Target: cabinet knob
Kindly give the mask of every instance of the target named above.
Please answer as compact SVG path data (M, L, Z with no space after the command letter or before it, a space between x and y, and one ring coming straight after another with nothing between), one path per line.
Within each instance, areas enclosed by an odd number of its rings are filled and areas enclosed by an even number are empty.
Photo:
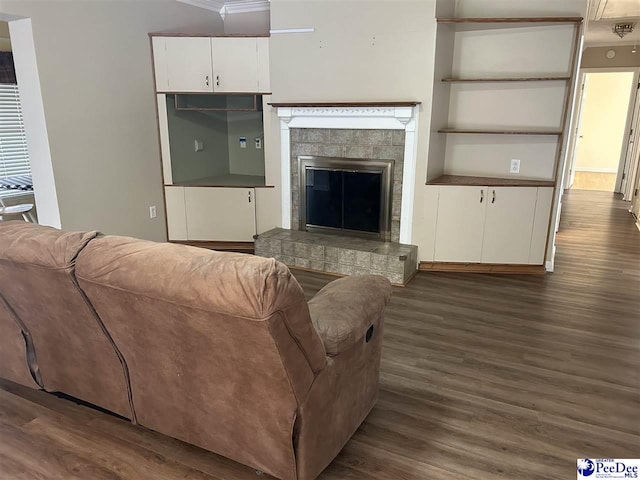
M494 189L492 192L492 202L491 202L492 204L495 203L496 197L496 192Z
M220 85L220 76L218 75L216 75L216 86L219 87Z
M252 201L252 196L251 191L248 191L248 202L251 203Z
M210 75L206 75L205 78L205 85L208 87L210 83L209 76Z
M485 190L481 189L480 202L481 203L483 203L484 197L484 191Z

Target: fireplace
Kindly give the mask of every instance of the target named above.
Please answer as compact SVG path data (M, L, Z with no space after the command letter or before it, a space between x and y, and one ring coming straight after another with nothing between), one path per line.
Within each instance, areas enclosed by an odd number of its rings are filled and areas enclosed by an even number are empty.
M339 232L351 235L365 236L389 241L391 232L390 226L394 160L360 159L356 161L346 158L311 156L298 156L298 171L300 199L299 218L299 229L309 231Z
M409 244L412 235L414 192L416 185L416 160L417 146L416 129L419 110L416 102L400 102L396 105L384 102L380 104L304 104L300 105L270 103L276 109L280 120L281 146L280 182L281 190L281 217L280 226L285 229L298 230L307 230L306 223L317 224L306 220L301 225L302 203L306 201L306 184L300 188L299 156L309 156L351 160L361 166L371 161L392 161L389 198L382 211L390 210L386 226L378 225L380 238L387 242Z
M256 255L274 258L290 266L341 275L382 275L395 284L405 284L415 273L417 266L417 246L411 245L414 197L416 174L418 102L400 102L393 104L384 102L380 104L268 104L276 109L280 122L280 221L278 227L259 234L254 246ZM267 179L274 170L267 169Z

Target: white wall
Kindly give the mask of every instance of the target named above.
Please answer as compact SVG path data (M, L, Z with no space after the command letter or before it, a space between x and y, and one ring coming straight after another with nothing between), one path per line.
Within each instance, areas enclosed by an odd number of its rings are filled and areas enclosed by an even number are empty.
M31 19L46 124L62 228L70 230L97 229L109 234L121 234L155 240L166 239L159 149L149 40L147 33L153 31L223 32L223 23L218 14L170 0L140 1L109 0L79 1L66 0L44 1L0 0L0 14L11 14ZM158 217L152 220L148 216L149 205L157 205ZM14 44L14 55L19 55ZM30 120L25 111L25 122Z
M213 111L209 112L189 111L180 111L175 109L175 100L173 95L167 95L167 119L170 144L170 153L173 183L179 184L188 181L215 176L225 175L229 174L229 153L227 135L227 117L226 112ZM203 141L203 150L195 152L195 140Z
M264 131L262 117L263 111L253 112L243 112L229 111L227 115L228 136L227 137L228 147L229 169L231 174L258 176L264 176L265 172L264 147ZM255 138L261 138L263 148L259 149L255 148ZM239 137L246 137L246 148L240 148Z
M538 16L580 16L585 17L587 8L587 0L449 0L456 2L456 16L463 17L515 17Z
M575 167L576 171L592 171L617 173L623 145L623 141L626 136L626 127L630 98L634 76L634 72L609 72L605 73L587 73L587 80L585 84L585 93L584 108L580 133L582 137L578 147Z
M315 33L272 35L271 40L271 83L274 102L312 101L321 102L363 101L419 101L418 146L415 204L419 206L424 202L427 160L430 132L431 103L434 73L436 19L436 0L383 1L293 0L272 0L271 5L271 29L314 27ZM267 171L276 170L279 179L279 122L273 111L272 145L277 146L267 154ZM258 226L270 226L280 221L280 211L273 208L263 213L269 216L269 222L261 221L259 210ZM414 218L412 243L420 245L423 241L419 228L421 223L419 207ZM280 196L279 184L276 189L260 192L262 197L273 196L272 206Z
M614 47L591 47L584 50L581 64L581 68L613 68L636 67L640 67L640 50L633 54L631 46L616 46ZM613 59L606 58L606 53L610 50L614 50L616 54ZM635 31L632 35L636 35Z
M265 34L269 33L270 27L270 10L264 10L262 11L227 14L224 19L224 32L227 34Z

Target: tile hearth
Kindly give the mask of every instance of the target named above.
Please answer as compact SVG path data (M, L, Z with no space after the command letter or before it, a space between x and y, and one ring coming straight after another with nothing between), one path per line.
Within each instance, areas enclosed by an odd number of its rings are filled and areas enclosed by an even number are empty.
M402 285L406 284L417 270L417 246L367 239L329 234L275 228L259 235L255 242L255 255L273 258L291 267L296 267L340 275L382 275L395 284Z

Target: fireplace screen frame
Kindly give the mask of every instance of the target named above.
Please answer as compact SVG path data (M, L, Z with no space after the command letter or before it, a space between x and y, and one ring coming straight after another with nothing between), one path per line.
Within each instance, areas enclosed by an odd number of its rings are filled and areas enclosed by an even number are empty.
M303 231L317 231L339 233L370 238L377 238L387 242L390 241L391 233L392 189L393 182L394 160L380 159L357 159L301 155L298 159L299 197L299 229ZM381 174L381 203L379 223L380 232L369 232L316 225L307 223L306 196L307 169L353 172L374 173Z

